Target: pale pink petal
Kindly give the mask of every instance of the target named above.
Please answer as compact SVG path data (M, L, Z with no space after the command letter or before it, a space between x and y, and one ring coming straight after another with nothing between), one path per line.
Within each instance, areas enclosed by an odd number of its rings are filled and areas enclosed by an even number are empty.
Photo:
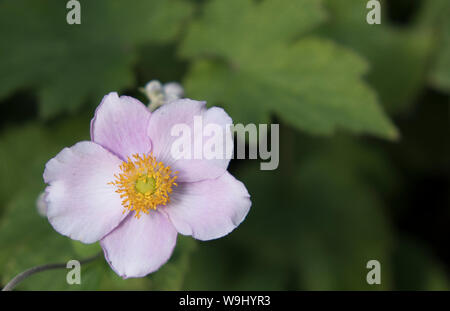
M172 223L180 234L186 235L190 235L199 240L209 240L219 238L228 234L240 224L244 219L249 211L251 204L250 197L244 185L227 172L217 179L191 183L180 183L171 196L171 202L167 207L162 209L169 217Z
M92 243L99 240L117 226L126 215L123 214L124 209L121 204L121 200L114 187L108 183L114 180L114 174L119 172L120 159L96 143L90 142L81 142L69 148L65 148L47 163L44 172L44 180L49 185L46 189L47 217L56 231L73 239L88 243Z
M91 122L91 140L101 145L124 160L129 156L136 153L142 154L150 152L151 148L151 141L147 135L147 129L151 114L146 106L136 99L126 96L119 97L117 93L113 92L105 96L96 110L95 115Z
M120 225L113 231L102 239L100 243L104 251L106 259L116 273L124 278L137 277L142 277L159 269L170 257L176 243L177 232L168 219L166 215L157 211L150 211L149 215L142 213L139 219L132 214Z
M207 109L205 103L188 99L181 99L162 106L153 113L150 119L148 133L153 145L153 154L158 161L162 161L166 165L170 165L173 171L178 171L178 182L191 182L215 178L221 176L227 169L232 153L233 144L231 132L227 131L227 127L231 126L232 120L223 109L215 107ZM181 139L181 132L171 135L173 127L184 123L191 133L191 152L189 158L185 158L175 157L172 152L172 147L175 141ZM216 135L205 135L203 138L203 144L197 144L201 148L195 148L193 139L199 139L203 134L202 129L207 127L210 124L215 124L221 129L222 133L220 140ZM217 145L222 146L220 154L215 158L206 158L202 150L207 143L217 142ZM194 131L194 117L201 117L203 127L198 131ZM229 143L229 149L225 148L227 140ZM195 149L200 157L195 158Z

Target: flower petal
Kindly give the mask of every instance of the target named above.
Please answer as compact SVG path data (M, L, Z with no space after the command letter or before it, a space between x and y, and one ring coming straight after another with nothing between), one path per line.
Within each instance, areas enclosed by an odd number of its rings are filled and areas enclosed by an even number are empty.
M205 103L188 99L180 99L168 104L164 105L155 111L152 115L149 124L148 133L153 145L153 154L158 161L162 161L166 165L172 166L173 171L179 171L177 181L182 182L191 182L220 177L226 171L231 157L233 144L231 132L227 132L226 128L232 124L232 120L223 109L216 107L207 109ZM194 130L194 117L201 115L202 119L203 129L210 124L217 125L221 130L222 134L220 140L218 136L210 135L207 137L203 137L203 144L199 147L216 142L223 147L217 158L206 159L200 151L201 158L194 159L194 146L193 141L203 134L201 128L199 132ZM180 137L171 135L172 127L183 123L189 129L191 138L191 150L189 159L174 157L171 152L172 146L177 140L182 138L179 132ZM230 150L227 151L226 147L227 137L230 144Z
M151 141L147 135L147 129L151 114L146 106L136 99L126 96L119 97L117 93L113 92L105 96L96 110L95 115L91 122L91 140L99 144L124 160L129 156L136 153L142 154L150 152L151 148Z
M44 180L49 185L46 189L47 217L52 225L58 232L71 238L86 243L92 243L99 240L117 226L125 216L120 197L115 191L114 186L107 184L114 180L114 174L119 172L119 166L122 161L104 148L92 142L80 142L70 148L65 148L47 163L44 172Z
M104 251L106 259L116 273L124 278L135 277L142 277L157 270L170 258L176 243L177 232L168 219L166 215L157 211L150 211L149 214L142 214L139 219L132 214L119 226L113 231L102 239L100 243Z
M251 204L250 197L244 185L227 172L217 179L191 183L180 183L171 196L171 202L163 211L167 213L172 223L180 234L186 235L190 235L199 240L209 240L219 238L229 233L239 225L244 219L249 211Z

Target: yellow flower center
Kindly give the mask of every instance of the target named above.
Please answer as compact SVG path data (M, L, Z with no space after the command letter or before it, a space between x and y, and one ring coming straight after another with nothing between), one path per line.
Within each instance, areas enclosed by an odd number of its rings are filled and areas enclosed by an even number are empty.
M114 175L115 181L108 183L117 187L117 191L122 199L122 204L125 208L124 212L129 211L135 211L135 217L139 218L141 212L148 214L150 209L156 210L158 206L165 206L170 200L169 193L172 193L172 187L177 185L175 182L177 172L172 173L170 166L166 166L161 162L157 162L155 158L152 154L148 155L133 154L131 159L130 157L120 165L121 173Z

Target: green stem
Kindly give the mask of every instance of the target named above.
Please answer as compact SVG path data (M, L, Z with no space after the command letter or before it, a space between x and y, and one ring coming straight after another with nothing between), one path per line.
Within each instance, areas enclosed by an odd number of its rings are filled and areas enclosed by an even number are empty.
M22 272L16 276L9 282L6 285L2 290L3 291L11 291L21 282L30 276L39 272L56 269L61 269L66 268L66 263L59 263L55 264L47 264L34 267L28 269ZM83 264L89 263L89 262L93 261L101 256L101 252L93 256L80 261L80 265Z

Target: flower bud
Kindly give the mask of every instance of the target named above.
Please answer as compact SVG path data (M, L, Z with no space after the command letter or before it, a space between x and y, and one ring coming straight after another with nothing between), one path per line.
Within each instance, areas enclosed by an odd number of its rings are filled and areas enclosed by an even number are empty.
M184 90L182 86L179 83L175 82L169 82L171 83L164 84L163 89L167 103L172 101L183 97L184 95Z
M46 193L45 192L41 192L36 200L36 207L38 212L40 216L45 217L46 217L47 209L47 204L45 200Z
M179 83L175 82L170 82L163 85L157 80L150 80L146 85L143 91L150 100L148 107L152 111L163 105L171 102L178 99L182 98L184 95L184 89Z

